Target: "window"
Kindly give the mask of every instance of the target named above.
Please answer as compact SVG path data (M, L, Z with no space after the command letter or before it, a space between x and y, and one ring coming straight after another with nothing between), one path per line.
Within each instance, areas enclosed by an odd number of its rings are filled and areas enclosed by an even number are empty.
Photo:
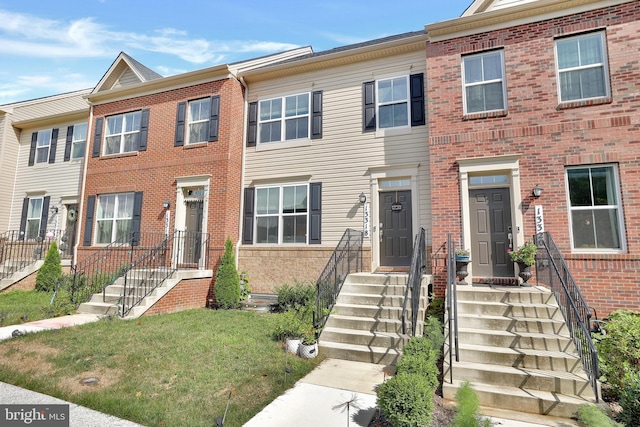
M408 88L408 76L377 81L377 106L378 128L386 128L393 127L408 126L409 111Z
M87 136L87 124L86 123L82 124L77 124L73 126L72 144L71 153L71 157L74 159L80 159L84 157L85 148Z
M96 244L108 244L130 234L133 230L132 226L134 211L134 193L127 193L125 194L115 194L98 196L97 222L97 229Z
M26 239L34 239L39 236L40 230L40 224L42 216L43 198L30 198L28 201L28 206L26 220Z
M570 212L571 233L573 249L589 251L619 251L623 249L622 215L620 201L619 186L617 180L617 172L615 166L572 167L566 170Z
M256 243L307 243L308 185L302 185L260 188L256 189Z
M556 40L555 44L557 67L557 75L560 98L560 102L566 102L608 96L609 92L606 62L606 53L604 33L600 32Z
M207 142L209 139L209 130L210 110L211 102L210 98L206 98L189 102L189 128L187 144L193 144L203 142Z
M504 75L504 65L503 50L471 55L463 57L462 66L463 70L464 98L465 114L504 110L506 109L506 91Z
M106 128L104 154L106 155L124 153L137 151L139 143L141 123L141 111L138 111L109 117L106 118Z
M363 83L363 131L374 131L378 129L398 128L421 125L425 125L424 92L423 73L406 76L401 76Z
M36 157L36 163L47 163L49 160L49 153L51 138L52 135L51 130L46 130L44 131L39 131L37 134Z
M285 97L266 100L259 102L259 142L264 143L298 139L309 138L310 108L310 93L304 93Z

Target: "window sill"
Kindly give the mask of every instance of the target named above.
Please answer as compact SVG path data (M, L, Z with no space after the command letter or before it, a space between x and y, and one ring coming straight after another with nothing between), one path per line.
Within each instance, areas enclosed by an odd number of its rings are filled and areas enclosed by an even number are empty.
M624 251L596 252L591 252L581 251L573 249L571 254L566 257L567 259L582 260L621 260L638 259L638 254L630 254Z
M209 144L209 142L198 142L200 143L186 144L183 147L183 149L194 149L198 148L207 147Z
M495 118L506 117L508 114L508 110L496 110L498 111L483 112L467 114L463 115L463 121L472 120Z
M115 154L102 155L98 158L101 160L130 157L138 156L139 152L138 151L134 151L134 152L121 153Z
M404 127L392 128L387 128L376 130L375 135L376 138L380 138L394 136L404 135L408 135L412 133L412 128L409 126L402 126Z
M276 142L262 143L258 143L256 146L256 151L266 151L282 149L298 147L311 146L313 141L310 139L295 139L297 140L292 140Z
M601 98L596 98L584 100L580 100L560 103L556 108L556 110L563 110L583 107L599 105L608 104L612 103L613 101L612 97L605 97Z

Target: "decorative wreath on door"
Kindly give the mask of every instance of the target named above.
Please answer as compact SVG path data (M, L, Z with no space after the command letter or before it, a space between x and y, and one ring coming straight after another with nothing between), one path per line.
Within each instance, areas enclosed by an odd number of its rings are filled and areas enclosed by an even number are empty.
M77 213L76 209L72 209L69 209L68 213L67 218L70 222L75 222L77 219Z

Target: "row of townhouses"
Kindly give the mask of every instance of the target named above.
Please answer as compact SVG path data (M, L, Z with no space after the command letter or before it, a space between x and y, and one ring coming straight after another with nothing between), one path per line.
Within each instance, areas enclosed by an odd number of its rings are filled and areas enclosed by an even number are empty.
M435 294L444 295L446 277L445 246L449 233L472 252L468 278L475 282L511 282L518 274L507 253L544 231L552 235L588 302L603 316L615 309L640 307L640 177L638 173L640 158L640 2L617 0L475 0L460 18L428 25L424 29L317 53L308 47L164 78L122 52L94 88L0 106L0 228L25 240L57 237L64 256L78 262L131 231L160 236L176 231L206 235L207 245L196 245L182 253L180 263L215 270L227 237L235 243L239 271L246 271L255 293L274 293L274 287L295 280L316 280L346 229L364 230L364 271L402 271L410 265L414 237L420 228L427 230L427 245ZM201 285L212 287L213 273Z

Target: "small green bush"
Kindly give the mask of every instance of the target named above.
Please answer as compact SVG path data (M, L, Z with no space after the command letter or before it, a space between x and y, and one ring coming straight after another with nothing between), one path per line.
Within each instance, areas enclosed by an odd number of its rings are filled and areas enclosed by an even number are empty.
M586 427L623 427L622 425L612 420L605 412L602 408L594 405L581 405L578 410L577 415L578 421L582 423Z
M298 310L301 307L308 306L316 297L316 289L313 284L299 281L294 279L294 285L284 284L275 288L278 304L276 310L282 312L292 309Z
M468 381L465 381L456 393L455 398L457 404L456 413L451 426L458 427L474 427L491 426L491 422L487 419L483 420L479 414L479 399L477 394Z
M282 341L288 338L302 338L305 333L305 327L303 324L300 314L295 310L289 310L285 312L277 314L277 317L274 324L272 335L275 340Z
M397 373L419 374L424 376L431 387L434 389L439 385L438 374L439 376L439 370L437 365L438 353L433 350L429 350L423 353L404 354L396 366Z
M444 323L445 303L445 298L441 297L433 297L432 293L432 299L429 304L427 311L427 318L437 318L440 322Z
M434 407L433 399L434 395L434 390L424 375L404 373L399 373L379 386L377 390L378 404L380 409L393 426L400 427L417 427L426 426L430 424Z
M622 412L616 417L621 422L627 427L640 427L640 373L636 372L629 372L625 378L625 384L622 390L621 397L619 403L622 408Z
M431 344L431 348L436 351L437 351L438 355L442 354L442 351L445 340L442 322L434 317L427 317L424 323L424 330L423 335Z
M225 309L236 308L239 304L241 295L240 284L240 279L236 268L235 257L233 251L233 245L229 237L225 242L225 251L221 259L220 265L217 270L214 288L216 302L219 307Z
M36 278L36 290L43 292L51 292L55 290L57 284L63 277L60 255L58 249L57 244L54 240L50 245L42 266L38 271Z
M620 397L625 385L625 373L638 373L640 365L640 312L631 310L616 310L609 315L608 320L604 328L606 334L595 341L599 355L600 370L603 376L601 380L610 386L612 394L616 397Z

